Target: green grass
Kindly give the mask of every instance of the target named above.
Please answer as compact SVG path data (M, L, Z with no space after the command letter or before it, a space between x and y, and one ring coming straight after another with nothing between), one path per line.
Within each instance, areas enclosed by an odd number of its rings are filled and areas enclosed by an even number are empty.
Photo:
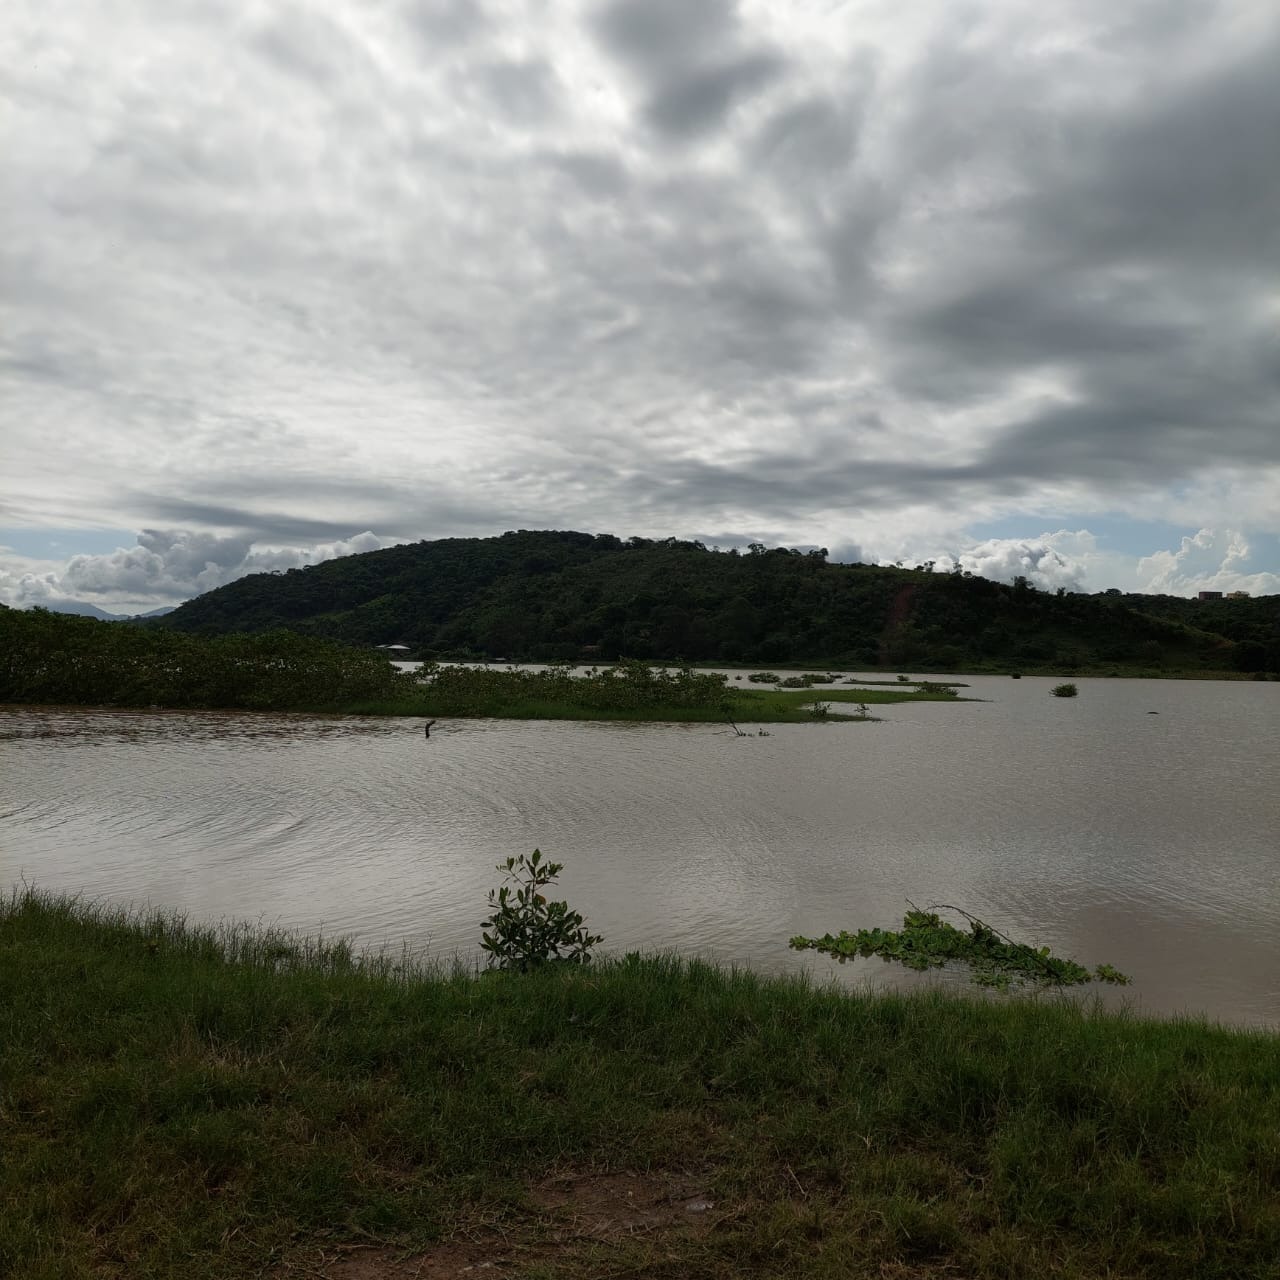
M570 1238L538 1256L537 1276L906 1277L1157 1277L1161 1280L1274 1279L1280 1252L1280 1038L1182 1021L1139 1021L1069 1004L967 1000L939 995L865 997L658 956L521 975L431 972L249 929L207 931L161 915L129 915L26 891L0 905L0 1273L21 1280L79 1280L83 1277L245 1277L274 1272L325 1243L387 1241L413 1249L482 1222L509 1239L544 1229L528 1189L551 1170L685 1170L702 1179L718 1205L712 1229L603 1246Z

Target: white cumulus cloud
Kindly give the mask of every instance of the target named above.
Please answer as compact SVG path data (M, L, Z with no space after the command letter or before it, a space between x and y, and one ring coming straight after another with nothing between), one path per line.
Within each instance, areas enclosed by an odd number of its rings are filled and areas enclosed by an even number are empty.
M1183 537L1177 550L1162 550L1139 560L1138 571L1143 590L1149 593L1187 595L1199 590L1248 591L1254 594L1270 594L1280 592L1280 575L1269 572L1249 572L1246 567L1252 551L1245 534L1238 530L1201 528L1195 535Z
M1023 576L1033 585L1042 589L1084 590L1088 567L1085 557L1092 550L1093 536L1084 531L1074 532L1062 531L1030 539L989 539L961 551L952 561L978 576L999 581L1010 581Z
M259 546L250 537L183 530L145 529L138 535L137 544L103 554L74 556L63 564L46 561L19 562L7 557L13 567L0 572L0 601L19 607L52 605L74 600L96 604L110 612L138 612L179 602L252 573L299 567L396 544L402 539L382 537L367 529L348 538L306 546Z

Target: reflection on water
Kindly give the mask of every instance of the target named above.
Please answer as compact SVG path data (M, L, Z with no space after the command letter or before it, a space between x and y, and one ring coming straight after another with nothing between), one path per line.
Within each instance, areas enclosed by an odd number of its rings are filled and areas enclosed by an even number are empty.
M426 741L419 721L236 713L93 712L76 709L0 708L0 880L181 909L201 918L238 917L355 936L361 943L473 956L495 861L536 846L567 865L562 889L613 949L672 948L773 970L808 968L850 981L920 982L874 960L839 968L786 950L790 935L899 921L906 902L955 902L1005 930L1089 962L1108 960L1139 978L1129 991L1104 995L1154 1011L1206 1011L1225 1020L1280 1024L1280 841L1280 684L1080 680L1076 701L1048 697L1049 680L968 677L975 703L884 706L880 725L771 725L768 738L737 738L721 727L441 720Z

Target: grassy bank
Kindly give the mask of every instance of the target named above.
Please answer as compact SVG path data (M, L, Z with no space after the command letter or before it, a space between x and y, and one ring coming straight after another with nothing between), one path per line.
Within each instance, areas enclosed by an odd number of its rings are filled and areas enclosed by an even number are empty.
M160 916L130 917L25 892L0 908L0 1273L33 1280L87 1277L326 1275L340 1245L385 1243L442 1257L498 1260L485 1275L557 1276L1065 1277L1274 1278L1280 1238L1280 1038L1178 1022L1144 1022L1050 1003L969 1001L935 996L865 998L657 957L522 975L423 974L250 930L212 934ZM555 1187L594 1188L596 1199L658 1182L684 1196L697 1187L702 1214L653 1215L635 1231L586 1230L587 1211Z

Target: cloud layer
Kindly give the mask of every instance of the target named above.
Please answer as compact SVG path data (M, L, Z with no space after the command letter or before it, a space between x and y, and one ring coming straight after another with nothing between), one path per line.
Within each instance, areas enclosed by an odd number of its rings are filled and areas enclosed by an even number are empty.
M0 483L3 524L148 528L136 548L36 572L8 557L10 578L56 573L59 589L190 592L281 547L312 555L362 529L415 538L552 526L666 535L722 528L773 541L858 546L877 558L961 552L969 525L1027 512L1053 530L1111 512L1202 529L1280 533L1280 76L1280 14L1271 1L955 5L742 0L442 0L72 1L51 24L44 4L13 0L0 21L0 87L9 121L7 198L0 207L0 375L6 463ZM1073 583L1070 555L1049 548L972 547L968 557ZM1199 581L1189 552L1152 550L1150 573L1169 585Z

